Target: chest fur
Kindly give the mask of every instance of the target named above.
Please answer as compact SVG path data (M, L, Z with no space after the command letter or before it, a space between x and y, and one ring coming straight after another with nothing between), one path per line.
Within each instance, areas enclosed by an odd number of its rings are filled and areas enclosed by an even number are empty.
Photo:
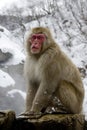
M29 80L32 80L36 82L40 82L41 78L41 73L40 68L39 61L35 60L31 60L30 58L29 63L26 64L28 69L27 73L28 73Z

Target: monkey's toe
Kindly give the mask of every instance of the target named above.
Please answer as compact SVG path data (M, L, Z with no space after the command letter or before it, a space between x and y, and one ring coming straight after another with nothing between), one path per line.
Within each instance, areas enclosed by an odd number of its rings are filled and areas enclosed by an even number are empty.
M28 112L23 112L25 113L21 113L18 117L18 118L31 119L36 119L41 117L42 115L41 111L40 113Z

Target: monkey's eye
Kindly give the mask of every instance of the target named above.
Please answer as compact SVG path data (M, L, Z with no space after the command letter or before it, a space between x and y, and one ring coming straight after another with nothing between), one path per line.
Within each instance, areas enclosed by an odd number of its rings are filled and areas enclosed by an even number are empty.
M47 37L43 34L34 34L31 36L31 40L37 40L35 39L39 40L42 40L46 38Z
M41 36L37 36L37 39L41 39Z
M37 36L38 41L39 40L45 38L42 36Z
M30 38L33 40L34 40L38 37L34 35Z

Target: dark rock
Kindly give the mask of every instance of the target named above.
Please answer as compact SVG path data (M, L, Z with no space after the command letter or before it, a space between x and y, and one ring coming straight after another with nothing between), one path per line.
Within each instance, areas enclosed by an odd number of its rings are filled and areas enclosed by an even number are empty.
M0 32L4 32L4 29L2 28L0 28Z
M2 63L7 62L11 57L12 59L12 54L9 52L5 52L7 53L2 52L1 48L0 50L0 63Z
M12 111L1 111L0 114L0 130L84 130L84 128L86 124L86 122L84 118L84 115L78 114L48 114L41 117L37 119L21 118L16 117L14 112Z

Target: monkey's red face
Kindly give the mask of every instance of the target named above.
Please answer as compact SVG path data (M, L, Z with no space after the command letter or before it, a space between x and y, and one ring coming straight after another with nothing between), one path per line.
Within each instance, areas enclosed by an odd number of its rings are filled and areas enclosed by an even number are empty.
M30 39L31 43L31 47L30 50L31 48L31 53L36 54L40 53L41 49L43 44L46 39L46 38L45 34L41 34L43 33L39 34L41 33L37 34L33 34Z

